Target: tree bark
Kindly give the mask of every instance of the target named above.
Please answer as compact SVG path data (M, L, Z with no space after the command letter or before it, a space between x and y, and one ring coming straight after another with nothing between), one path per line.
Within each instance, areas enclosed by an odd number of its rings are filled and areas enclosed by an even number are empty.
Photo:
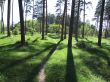
M7 36L10 36L11 35L10 30L10 10L11 4L11 0L8 0L8 4L7 13Z
M47 0L46 1L46 36L48 33L48 13L47 4Z
M72 45L72 37L73 31L74 19L74 13L75 9L74 11L75 5L75 0L72 0L72 3L71 14L70 24L69 31L68 43L68 47L70 47L71 49Z
M42 41L44 38L44 33L45 21L45 0L43 0L43 13L42 26Z
M68 24L66 23L67 17L67 9L66 11L65 21L65 25L64 29L65 27L64 32L64 39L66 39L67 29L66 25Z
M25 33L26 35L27 25L27 13L26 11L25 13ZM26 10L27 12L27 3L25 4L26 8Z
M85 28L84 30L85 26L85 0L84 1L84 8L83 19L83 23L82 34L82 38L84 38L85 32Z
M61 40L63 40L64 30L65 23L65 19L67 8L67 0L65 0L64 10L63 15L62 23L61 34Z
M98 37L98 46L101 46L102 34L103 21L104 9L105 4L105 0L102 0L102 5L100 18L100 25Z
M14 0L12 0L12 31L13 29L13 6Z
M80 11L80 0L78 1L78 5L77 18L76 25L76 29L75 38L77 42L78 40L78 33L79 23Z
M21 44L22 46L25 45L25 34L24 21L23 11L22 0L18 0L19 10L20 20L21 32Z
M34 0L33 1L33 9L32 20L32 27L34 30L34 22L33 18L34 12Z

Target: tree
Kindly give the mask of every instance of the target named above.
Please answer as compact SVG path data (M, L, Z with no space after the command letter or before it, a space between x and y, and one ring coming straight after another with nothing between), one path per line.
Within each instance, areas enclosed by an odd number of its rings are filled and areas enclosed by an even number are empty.
M8 0L8 4L7 13L7 36L10 36L11 35L10 30L10 10L11 4L11 0Z
M78 41L78 32L79 24L80 12L80 1L82 0L78 0L77 13L77 18L75 19L77 19L76 23L75 36L76 41Z
M83 13L83 23L82 34L82 38L86 37L84 36L85 32L85 28L84 30L85 24L85 17L86 13L85 15L86 9L86 5L90 5L93 4L89 1L90 2L86 2L86 0L82 0L84 1L81 0L82 4L83 4L83 9L82 7Z
M64 39L66 39L67 29L67 11L66 9L65 20L64 31Z
M55 17L56 18L54 14L50 14L49 12L48 17L48 24L51 24L56 23L55 21Z
M102 32L103 22L104 8L105 4L105 0L102 0L102 5L100 17L100 24L98 37L98 46L101 46Z
M45 0L43 0L43 12L42 25L42 39L44 39L44 33L45 21Z
M22 0L18 0L19 10L19 16L20 14L19 18L20 16L20 20L21 32L21 44L22 46L25 45L25 34L24 21L23 11Z
M57 19L58 21L55 22L59 22L59 27L60 29L61 19L61 8L62 0L57 0L56 7L55 5L56 9ZM63 34L63 33L62 32L62 34ZM62 39L62 36L61 37Z
M99 25L99 23L100 20L99 19L101 11L101 9L102 3L101 5L102 1L103 0L99 0L97 6L96 7L95 16L94 20L95 18L97 25L97 29Z
M62 24L61 35L61 40L63 40L64 30L67 30L63 28L65 27L65 19L67 12L67 0L63 1L65 2L64 7L63 16L62 20Z
M61 40L63 40L64 30L65 20L67 9L67 0L65 0L64 8L63 15L62 22L61 35Z
M14 0L12 0L12 30L13 28L13 8Z
M46 36L48 32L48 13L47 4L47 0L46 1Z
M32 28L34 28L33 26L34 24L33 25L34 21L33 19L34 17L33 18L34 10L34 0L33 1L33 8L32 19Z
M85 21L85 0L84 1L84 8L83 19L83 25L82 34L82 38L84 38L84 33Z
M5 29L4 28L4 19L3 19L4 7L5 0L1 0L3 1L0 1L1 11L1 33L4 33Z
M24 9L25 21L25 31L26 33L27 23L27 21L26 23L28 13L32 12L31 11L31 0L24 0Z
M42 23L43 19L42 21L43 15L42 17L43 13L43 5L41 4L43 4L42 0L38 0L40 1L36 1L35 4L33 17L36 18L37 18L38 22L39 20L40 26L40 33L42 33Z
M74 11L75 7L75 0L72 0L71 15L70 22L69 32L68 43L68 47L70 47L71 49L72 45L72 37L73 31L74 19L74 13L75 9Z

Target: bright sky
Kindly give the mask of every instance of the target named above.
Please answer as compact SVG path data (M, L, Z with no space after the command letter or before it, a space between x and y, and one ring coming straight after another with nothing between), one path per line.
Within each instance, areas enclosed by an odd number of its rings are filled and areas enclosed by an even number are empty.
M86 11L87 16L86 14L86 20L92 21L93 16L94 18L94 13L98 0L85 0L87 1L91 1L92 3L92 7L94 8L91 8L87 10ZM14 0L14 23L17 23L19 20L19 13L18 4L18 0ZM48 12L51 13L55 13L55 8L56 0L49 1L49 0L48 1ZM7 20L6 22L7 18L7 0L6 0L5 5L4 11L5 9L4 14L4 19L6 25ZM1 12L0 14L0 19L1 17ZM93 23L95 22L90 22ZM30 18L29 16L28 18ZM12 18L12 17L11 16L11 18ZM82 18L82 17L81 16L81 18Z

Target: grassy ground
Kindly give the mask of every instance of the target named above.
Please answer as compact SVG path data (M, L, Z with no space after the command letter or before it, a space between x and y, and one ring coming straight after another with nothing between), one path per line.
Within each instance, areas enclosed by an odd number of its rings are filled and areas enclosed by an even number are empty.
M20 45L19 40L20 42L20 37L19 35L10 37L8 38L4 36L1 35L0 38L0 82L38 82L38 74L41 66L44 65L45 70L45 74L46 78L45 81L48 82L110 82L110 40L107 40L103 39L102 47L100 49L96 44L97 40L98 39L94 37L83 39L85 40L80 39L79 42L76 42L73 38L73 48L71 49L67 49L67 40L65 40L61 42L59 40L59 36L51 34L48 35L45 40L41 40L40 35L38 34L36 34L32 36L28 35L26 37L27 45L23 47L18 46Z

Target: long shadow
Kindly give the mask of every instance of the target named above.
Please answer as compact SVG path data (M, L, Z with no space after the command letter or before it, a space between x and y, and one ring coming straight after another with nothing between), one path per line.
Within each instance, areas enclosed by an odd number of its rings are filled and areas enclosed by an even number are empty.
M41 63L38 64L27 77L28 78L24 81L27 82L33 82L34 77L35 77L44 66L47 62L53 53L54 53L61 41L59 41L56 45L55 44L49 53L41 62Z
M0 51L8 51L17 49L21 47L21 43L19 41L17 42L16 43L3 46L0 46Z
M109 76L110 78L110 69L109 71L110 67L110 56L108 55L110 55L109 51L106 50L108 49L101 47L102 48L94 47L90 46L94 44L88 44L87 42L82 44L76 46L79 46L77 47L91 54L91 56L87 58L84 58L84 60L82 56L83 61L85 64L94 74L99 75L108 82L108 80L110 80ZM105 61L106 62L103 61L104 59Z
M110 66L110 57L108 55L109 53L102 49L107 49L102 47L103 48L95 48L91 46L95 44L91 43L90 43L83 41L80 42L77 44L75 45L79 46L77 47L84 50L92 54L93 55L95 55L104 59L107 60L108 66Z
M108 66L110 66L110 57L109 57L107 52L101 50L96 48L91 48L86 50L88 51L88 52L92 54L102 58L106 60L107 60Z
M68 47L67 56L67 60L66 73L66 77L65 82L78 82L77 79L76 71L75 66L73 55L72 50L73 49Z
M0 37L0 39L4 39L8 37L7 36L4 36Z
M43 50L38 52L38 51L34 54L32 54L24 58L14 61L11 61L13 62L8 65L0 69L0 73L1 72L7 71L6 70L11 68L12 67L22 63L35 56L37 56L41 54L54 46L56 45L55 44L51 45L47 47Z
M48 34L49 37L53 39L59 39L61 37L59 35L55 34Z

